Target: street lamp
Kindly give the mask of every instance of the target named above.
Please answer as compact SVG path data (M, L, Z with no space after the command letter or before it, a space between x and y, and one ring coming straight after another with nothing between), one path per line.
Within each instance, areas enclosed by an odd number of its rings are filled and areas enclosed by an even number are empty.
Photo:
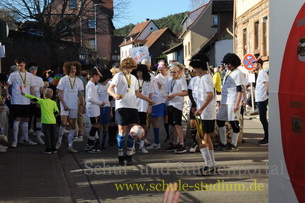
M98 4L94 4L94 9L95 23L95 50L97 53L97 17L96 6L102 5L104 3L96 3Z

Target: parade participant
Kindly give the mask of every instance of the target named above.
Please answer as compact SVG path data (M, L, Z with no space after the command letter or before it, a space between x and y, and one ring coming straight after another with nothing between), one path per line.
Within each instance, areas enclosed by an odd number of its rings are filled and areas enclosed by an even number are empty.
M56 118L54 118L58 115L59 111L56 102L52 100L51 99L53 95L53 90L49 88L48 88L43 91L43 95L44 99L39 98L41 97L36 97L32 95L26 94L22 91L21 94L23 95L27 98L31 99L36 102L40 105L40 107L39 111L41 111L41 116L42 114L41 120L45 137L46 150L43 152L47 154L56 153L57 153L56 146Z
M84 88L82 81L77 77L81 72L81 64L75 61L71 61L65 63L63 68L65 76L61 78L57 87L58 91L58 97L60 101L61 117L61 124L59 130L59 134L58 141L56 147L58 149L60 148L62 141L63 134L64 130L68 123L68 118L69 120L70 129L68 136L68 150L73 153L78 152L73 147L73 141L75 133L75 127L76 119L78 115L78 101L82 102L80 103L81 111L83 110L83 97L81 92Z
M164 123L164 127L167 134L167 136L165 140L166 142L170 140L169 135L169 129L167 113L166 104L166 85L169 78L168 73L167 64L165 60L160 60L158 64L158 69L159 73L155 78L154 87L154 91L152 95L152 98L155 104L152 108L151 122L153 127L154 139L154 143L147 147L147 149L160 149L161 147L159 137L159 128L158 119L159 117L163 117Z
M198 78L196 77L192 77L189 83L188 88L188 95L191 102L190 107L189 117L190 121L189 123L190 127L191 134L193 141L193 143L189 151L192 153L196 152L199 147L198 143L196 139L197 130L196 127L196 122L194 114L195 113L197 104L196 103L193 97L193 92L195 80Z
M99 72L98 72L97 68L90 70L90 79L86 86L86 95L85 100L86 98L86 113L89 118L90 118L91 124L92 126L90 131L89 136L85 150L89 152L90 153L98 153L100 152L99 147L99 137L96 141L96 132L99 130L100 126L99 120L100 112L100 106L104 107L105 103L106 102L99 100L99 99L95 83L99 81L101 77Z
M138 120L138 116L133 116L138 114L136 100L136 96L147 101L150 103L154 102L139 92L138 88L138 84L137 80L135 76L131 75L132 69L136 68L137 65L133 59L129 57L126 58L121 61L121 68L122 72L115 74L108 89L108 93L114 98L116 99L115 104L115 118L118 125L119 130L117 138L118 154L119 164L124 166L124 162L126 158L127 165L132 165L132 152L134 144L134 139L128 134L127 127L131 129L133 125L137 124ZM127 143L127 152L125 158L123 150L126 136L128 140Z
M267 146L268 144L268 130L267 109L268 101L269 95L268 97L269 81L269 76L265 70L263 68L263 60L259 58L254 62L254 66L255 70L258 70L258 76L256 81L255 94L255 101L257 104L259 115L260 120L263 126L264 132L264 136L263 140L258 141L259 146Z
M152 95L153 89L151 81L151 78L147 68L146 65L139 64L138 66L137 64L137 69L134 70L133 73L138 80L138 86L139 90L142 94L150 99L152 99ZM145 135L147 134L147 126L146 121L147 123L147 116L151 115L152 109L152 105L149 105L149 103L143 99L137 98L137 103L139 123L143 128L145 131ZM144 136L142 140L140 140L140 144L139 151L141 153L150 153L145 149L144 144L145 136Z
M237 55L232 53L229 53L224 56L223 61L222 61L227 70L226 74L223 80L222 93L222 97L221 99L219 112L217 116L217 124L219 128L219 134L221 143L218 146L219 149L223 149L225 151L235 151L239 150L237 145L239 133L240 132L239 121L240 112L242 95L244 90L244 76L242 72L237 67L242 63ZM232 139L231 143L227 144L225 121L229 121L233 129Z
M31 113L30 112L31 110L30 99L26 98L21 95L20 90L21 89L27 94L35 95L35 81L34 77L31 73L27 72L25 68L26 66L26 62L24 58L16 58L15 61L17 67L17 71L11 73L8 79L8 86L6 87L6 91L7 99L11 101L11 108L14 119L13 128L13 141L10 146L14 148L17 146L19 126L20 121L22 121L22 128L21 126L23 136L23 140L21 140L21 143L29 145L37 145L37 143L29 139L28 134L28 122L30 118ZM8 90L11 85L12 87L12 95L9 94Z
M41 137L42 136L41 133L42 126L41 119L41 114L40 107L36 105L38 104L33 103L35 104L31 104L31 117L35 116L34 117L34 122L36 122L34 126L35 126L35 130L37 141L40 144L45 144ZM44 87L44 83L42 78L38 76L37 77L38 65L35 63L30 63L29 66L30 71L33 75L35 79L35 88L34 86L35 91L35 95L37 98L41 98L41 95L43 91Z
M188 94L187 84L185 78L180 76L182 75L181 70L177 65L172 65L170 68L170 73L172 77L167 83L167 93L168 93L166 98L168 101L168 123L172 126L173 134L173 143L170 147L166 148L166 151L175 151L175 153L182 153L186 152L186 149L184 145L184 135L183 130L181 125L182 119L182 113L184 102L184 96L187 96Z
M112 102L110 102L110 96L107 91L110 85L110 79L112 78L112 74L111 73L108 69L105 69L101 71L103 77L99 80L97 86L96 84L96 88L99 100L100 101L104 102L104 106L100 106L100 115L99 122L101 126L100 125L100 130L99 134L100 138L101 148L105 148L108 146L109 134L108 128L110 123L111 123L112 113L111 108L112 110Z
M195 101L197 105L196 110L194 114L197 118L197 123L199 130L196 137L198 142L201 154L206 163L206 165L201 172L201 175L207 175L214 172L215 161L213 144L211 140L211 137L214 131L215 126L216 112L215 92L214 87L212 76L208 73L208 59L206 55L198 54L191 58L190 66L194 68L197 75L196 79L193 85L193 96Z

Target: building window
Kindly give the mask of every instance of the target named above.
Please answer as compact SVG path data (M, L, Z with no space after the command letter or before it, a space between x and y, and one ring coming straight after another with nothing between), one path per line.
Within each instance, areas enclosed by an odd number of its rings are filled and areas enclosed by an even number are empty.
M72 9L76 9L77 5L77 4L76 0L70 0L69 3L69 8Z
M256 21L254 24L254 50L260 49L259 48L259 21Z
M191 53L190 46L190 42L188 42L188 55L192 54Z
M95 40L93 37L92 39L88 39L88 47L87 48L94 50L95 48Z
M243 31L243 55L246 55L248 51L247 44L247 28L244 28Z
M218 16L214 16L213 19L213 26L218 26Z
M263 17L262 24L262 36L263 34L262 39L262 55L264 56L268 56L268 43L269 45L268 40L268 25L269 19L268 21L268 16L264 16L266 17Z
M184 54L186 58L187 55L187 45L185 45L184 48Z
M88 29L95 29L96 27L96 23L95 19L88 19Z

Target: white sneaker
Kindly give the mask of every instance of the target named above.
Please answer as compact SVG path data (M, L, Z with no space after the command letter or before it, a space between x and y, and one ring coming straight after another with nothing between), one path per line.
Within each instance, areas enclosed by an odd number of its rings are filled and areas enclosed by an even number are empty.
M146 145L151 145L151 144L146 138L144 141L145 146Z
M66 128L63 128L63 134L65 134L69 133L68 129L67 131Z
M131 151L131 156L135 154L136 154L136 150L133 148Z
M2 140L7 143L8 142L8 138L7 135L1 134L0 135L0 142Z
M197 144L193 144L189 151L191 152L189 153L195 153L197 151L198 145Z
M8 151L7 150L3 148L0 148L0 153L4 153Z
M28 141L24 140L23 139L23 144L28 145L33 145L31 146L37 145L37 143L32 141L31 139L26 140Z
M13 141L11 144L12 149L13 148L16 148L17 146L17 141Z
M145 149L145 147L141 148L139 148L139 153L146 154L150 153Z
M8 148L8 147L0 144L0 148L7 150Z
M62 143L61 142L57 142L56 145L56 149L58 150L61 146Z
M145 149L160 149L161 147L161 145L160 144L156 144L154 143L152 144Z
M72 147L68 147L68 150L72 153L76 153L79 152Z
M41 137L37 137L37 142L42 145L46 144L45 143L42 139Z

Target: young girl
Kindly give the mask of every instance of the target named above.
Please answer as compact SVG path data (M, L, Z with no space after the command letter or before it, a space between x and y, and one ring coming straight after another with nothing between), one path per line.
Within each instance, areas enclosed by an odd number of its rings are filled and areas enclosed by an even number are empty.
M147 147L147 149L160 149L161 147L159 137L159 128L158 119L159 117L163 117L164 123L164 127L166 131L167 135L166 141L170 140L169 139L168 124L167 118L168 119L167 115L166 104L166 85L168 81L169 78L168 73L167 64L165 60L161 60L158 64L158 68L159 74L155 77L154 84L154 91L152 95L152 98L155 104L152 108L151 122L153 127L154 139L154 143Z
M112 104L109 100L109 95L107 91L110 85L109 81L112 77L111 71L107 70L102 70L101 72L103 76L99 81L99 82L96 86L97 93L100 101L104 102L104 106L100 106L100 118L99 123L102 125L100 129L100 136L101 148L105 149L108 145L109 135L108 131L108 127L111 121L112 113L111 108L112 110Z
M138 80L138 86L139 90L142 94L150 99L152 99L152 94L153 90L152 88L151 77L146 66L146 65L139 64L138 66L137 64L137 69L134 70L133 73L137 78ZM137 98L136 102L137 104L138 112L139 124L144 128L145 132L146 135L147 131L147 126L146 124L147 116L151 114L152 110L152 105L149 105L149 103L143 99ZM143 138L140 142L139 152L142 153L150 153L145 149L144 144L145 137L143 137Z
M194 68L197 75L196 80L194 80L193 91L193 96L196 103L197 104L196 109L195 116L199 116L198 121L202 124L202 128L203 132L198 131L196 136L199 147L202 155L206 163L206 167L201 171L202 175L208 175L214 173L215 161L214 153L213 144L210 137L214 131L216 115L216 104L214 96L214 86L212 77L208 71L208 63L207 65L208 58L204 55L197 55L192 58L190 65Z
M168 122L170 126L171 124L173 131L173 144L165 150L168 151L175 151L175 153L185 153L186 149L184 145L184 135L183 130L181 125L183 105L184 105L184 96L187 96L188 94L187 84L185 78L181 76L181 69L176 65L172 65L170 68L170 72L172 76L172 78L168 81L167 85L167 89L168 95L167 94L168 106ZM179 145L177 144L180 143Z
M132 70L137 66L135 62L132 58L128 57L121 61L121 66L122 72L115 74L108 89L108 92L112 97L116 99L115 106L116 110L115 111L116 123L118 124L119 132L117 137L118 153L119 164L123 166L126 159L127 165L132 165L132 152L134 144L134 140L129 134L127 130L128 126L130 130L138 121L138 117L133 116L138 114L136 101L136 97L138 97L149 102L153 104L152 100L144 96L139 90L138 86L138 82L135 76L131 75ZM125 143L125 139L126 135L128 137L127 146L127 152L125 158L123 150Z

